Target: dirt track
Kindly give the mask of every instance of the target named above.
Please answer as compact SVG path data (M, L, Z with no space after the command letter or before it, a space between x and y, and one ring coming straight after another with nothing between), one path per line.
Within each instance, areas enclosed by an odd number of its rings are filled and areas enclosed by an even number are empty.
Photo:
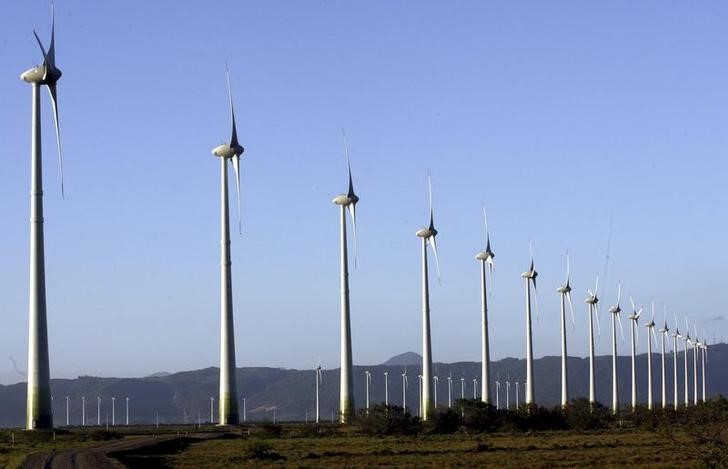
M218 437L222 434L196 434L185 436L149 436L130 438L104 443L97 446L40 454L31 455L26 460L23 467L34 469L65 469L69 468L84 469L116 469L124 467L119 461L109 456L109 453L130 451L167 442L181 438L206 439Z

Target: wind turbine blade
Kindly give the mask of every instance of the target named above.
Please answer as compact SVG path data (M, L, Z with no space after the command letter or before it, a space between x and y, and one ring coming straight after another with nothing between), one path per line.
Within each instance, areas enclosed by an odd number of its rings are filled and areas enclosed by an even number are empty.
M438 282L441 286L441 277L440 270L438 252L437 254L436 237L432 235L429 239L430 244L432 247L435 258L436 267L438 279Z
M655 312L655 304L654 300L652 300L651 305L651 321L654 322Z
M653 342L656 347L658 344L657 337L656 339L656 334L654 330L654 327L651 327L650 330L652 334L653 338ZM648 339L649 341L649 338Z
M55 67L55 54L54 35L55 23L55 7L54 2L51 2L52 12L52 21L51 38L48 50L48 58L52 67Z
M617 304L618 306L621 302L621 294L622 290L621 286L621 282L619 282L618 285L618 293Z
M241 209L240 186L240 156L236 155L231 158L233 166L235 172L237 195L238 219L239 230L239 234L242 234Z
M226 62L226 77L228 89L231 118L232 131L230 143L231 147L239 146L236 128L236 124L234 110L230 79L229 68Z
M350 197L354 195L353 182L352 174L351 169L350 156L348 144L344 128L342 128L342 134L347 162L348 176L348 185L347 196Z
M630 303L632 307L633 312L636 312L637 310L635 304L631 295L630 294L629 299Z
M634 324L629 327L636 329L635 338L635 344L638 349L639 345L639 334L638 323L635 319ZM649 336L648 338L649 341ZM648 334L649 335L649 331Z
M677 331L678 325L678 321L676 313L674 313L674 317L675 327Z
M52 106L53 110L56 134L58 153L59 170L60 174L62 198L65 198L64 191L63 161L62 157L61 142L59 126L58 106L57 99L57 88L55 83L47 85L51 99Z
M594 309L593 313L596 319L597 331L598 337L602 336L601 335L601 332L599 316L597 308L597 305L594 305Z
M566 292L566 297L568 302L569 308L571 315L572 324L572 328L575 326L574 311L570 292Z
M567 285L569 284L570 278L570 257L567 250L566 257L566 269Z
M47 53L40 39L35 30L33 30L33 33L41 49L44 59L44 63L47 65L51 64Z
M538 297L537 288L536 277L534 277L530 280L532 280L534 292L534 300L535 312L537 321L538 321L540 316L539 315Z
M357 259L358 255L357 248L357 239L356 216L356 203L351 203L348 207L352 220L352 225L354 241L354 263L355 269L357 266Z
M623 327L621 321L621 315L618 313L616 313L616 320L619 326L620 330L621 337L623 342L624 342L624 336Z
M596 282L595 285L594 294L595 298L598 294L599 280L599 276L597 274L596 278Z

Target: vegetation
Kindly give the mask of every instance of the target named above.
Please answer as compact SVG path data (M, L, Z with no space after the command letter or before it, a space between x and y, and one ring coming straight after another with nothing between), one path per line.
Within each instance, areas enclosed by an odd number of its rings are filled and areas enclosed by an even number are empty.
M728 400L721 398L686 409L657 409L650 411L643 407L617 415L600 405L591 406L586 400L573 400L567 409L533 407L512 411L500 410L473 400L458 401L451 409L440 409L429 422L424 422L395 406L374 406L367 412L360 413L352 425L312 424L245 425L229 429L218 438L202 440L184 436L198 431L219 432L216 427L198 428L193 426L121 428L114 432L87 430L51 433L15 432L15 445L10 446L10 431L0 432L0 467L18 467L26 454L102 444L104 440L162 433L175 434L181 437L141 449L114 454L120 461L132 466L194 468L217 467L256 467L278 465L305 467L325 467L391 465L402 466L474 466L501 465L513 467L577 467L630 465L648 467L728 467Z

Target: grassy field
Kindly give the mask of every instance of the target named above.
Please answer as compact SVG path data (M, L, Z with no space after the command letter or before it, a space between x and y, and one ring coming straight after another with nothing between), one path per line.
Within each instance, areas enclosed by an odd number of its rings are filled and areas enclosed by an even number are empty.
M280 466L305 467L360 467L383 466L418 467L473 467L494 466L543 468L550 467L613 467L622 466L680 468L705 467L694 441L681 432L670 435L652 432L607 430L597 432L579 433L571 431L524 434L464 434L413 436L369 436L336 434L320 437L300 436L278 437L262 434L194 443L170 450L166 448L167 455L152 451L127 458L124 462L139 465L154 463L173 468L206 468Z

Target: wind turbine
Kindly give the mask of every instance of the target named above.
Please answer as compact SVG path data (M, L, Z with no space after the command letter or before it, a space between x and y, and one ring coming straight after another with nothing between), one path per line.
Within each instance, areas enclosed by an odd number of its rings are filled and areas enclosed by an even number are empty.
M678 328L677 319L675 315L675 329L672 335L673 339L673 370L674 374L673 379L673 388L674 386L673 394L674 410L678 409L679 400L678 391L678 355L679 351L678 348L679 344L678 340L682 338Z
M686 319L686 333L682 338L684 342L684 387L685 407L687 408L689 405L689 381L688 374L689 376L688 359L688 348L692 341L689 334L689 328L687 325L687 317Z
M570 309L573 326L574 320L573 306L571 298L571 293L572 289L570 285L570 266L569 257L567 253L566 258L567 267L566 270L566 282L556 290L560 295L561 317L562 356L561 365L561 403L564 408L568 405L568 383L567 360L566 319L566 304L568 303ZM516 409L519 407L516 403Z
M418 376L418 417L422 418L422 381L423 377L420 373Z
M501 384L499 378L497 378L495 382L496 386L496 409L498 410L500 409L499 400L499 395Z
M434 377L433 375L433 380L434 408L437 409L437 404L438 400L437 399L437 395L439 379L437 375L435 375Z
M654 329L655 325L654 316L654 300L652 303L652 315L651 319L648 323L644 324L648 331L647 343L648 349L647 357L648 361L648 409L653 410L653 390L652 388L653 384L652 361L652 343L650 339L652 338L657 346L657 341Z
M44 85L48 88L54 116L61 182L61 193L63 198L63 171L57 100L57 83L62 74L55 61L54 21L54 8L52 3L52 26L50 43L47 52L34 30L34 34L44 58L42 65L38 65L22 73L20 79L32 85L31 197L29 291L30 291L27 389L26 430L53 428L52 404L51 400L46 300L45 274L44 234L42 171L40 87Z
M484 206L483 211L485 227L486 243L485 251L477 253L476 258L481 264L481 337L482 341L481 358L481 376L482 380L481 401L487 404L491 403L490 393L489 354L488 310L487 299L486 263L490 272L491 282L492 287L494 260L494 254L491 248L487 219L487 215Z
M369 393L369 389L371 381L371 374L369 370L365 370L366 396L366 405L367 415L369 412L370 402Z
M506 410L509 410L510 408L510 380L508 377L506 381L505 380L506 388Z
M348 145L343 128L342 133L347 161L348 177L348 189L346 194L342 194L333 199L333 203L340 207L340 275L341 315L341 357L340 380L340 423L348 423L354 414L353 367L350 317L348 254L346 220L346 209L351 213L355 245L355 266L356 264L356 208L359 198L354 192Z
M474 377L473 380L473 399L476 400L477 400L477 394L478 382L477 377Z
M617 351L616 328L618 323L623 336L623 331L620 316L621 309L620 305L621 299L621 283L618 286L618 292L617 303L611 307L609 311L612 315L612 411L615 415L618 411L618 386L617 363Z
M637 309L631 295L629 298L632 308L632 313L627 317L630 322L631 350L631 401L632 411L636 411L637 401L636 353L636 346L638 343L638 338L639 336L636 330L639 318L643 310L641 307L638 311Z
M408 382L407 376L407 372L406 367L405 369L401 376L402 376L402 381L403 403L403 412L405 413L407 412L406 403L406 393Z
M320 384L322 384L322 367L320 362L315 370L315 380L316 402L316 423L320 423Z
M99 396L97 396L97 426L100 426L100 417L101 401L101 397Z
M665 318L663 327L658 331L660 334L661 358L661 386L662 408L666 408L667 404L666 385L666 371L665 348L665 342L667 335L668 337L669 329ZM664 315L666 316L666 310Z
M389 372L385 370L384 374L385 382L385 406L389 406L389 394L388 390L389 384L389 377L388 379Z
M705 339L703 343L702 350L701 358L702 374L702 401L705 402L706 400L706 364L708 352L708 348L707 339ZM705 337L705 331L704 334Z
M527 344L526 357L527 362L526 365L527 379L526 400L525 404L528 406L534 403L533 366L532 332L531 315L531 284L533 284L534 295L537 304L537 298L536 279L538 274L535 270L534 265L533 253L531 253L531 261L529 270L521 274L521 277L525 279L526 293L526 346Z
M451 374L447 377L448 387L448 408L452 408L452 374Z
M594 292L592 294L591 290L587 289L588 295L589 295L585 301L588 305L589 315L589 402L591 406L596 402L595 393L595 366L594 329L593 327L594 317L597 317L597 327L599 327L597 312L599 298L598 297L598 291L599 279L597 275Z
M427 422L432 411L432 401L430 384L432 380L431 336L430 328L429 285L427 253L427 247L428 243L432 247L435 258L438 275L438 281L440 277L436 241L436 237L438 233L434 226L434 214L432 200L431 178L428 173L429 210L430 214L429 227L416 231L416 236L422 239L422 297L423 343L422 364L423 386L423 405L422 420Z
M517 380L515 383L516 398L515 405L515 409L518 410L519 410L519 383Z
M238 204L238 225L241 233L240 208L240 159L244 151L238 140L229 73L226 65L226 75L228 90L232 131L229 143L219 145L212 150L212 154L220 158L221 166L221 319L220 368L218 410L219 425L235 425L239 423L236 370L232 282L230 244L228 182L227 171L228 161L231 161L235 172Z
M125 423L127 427L129 424L129 397L127 397L125 398L126 406L126 419Z
M465 378L463 377L460 378L461 384L461 399L464 400L465 398Z
M697 362L698 364L697 355L697 350L701 344L697 335L697 329L694 323L694 329L695 335L694 339L692 343L693 353L693 397L694 397L693 401L694 405L698 405L698 369Z

